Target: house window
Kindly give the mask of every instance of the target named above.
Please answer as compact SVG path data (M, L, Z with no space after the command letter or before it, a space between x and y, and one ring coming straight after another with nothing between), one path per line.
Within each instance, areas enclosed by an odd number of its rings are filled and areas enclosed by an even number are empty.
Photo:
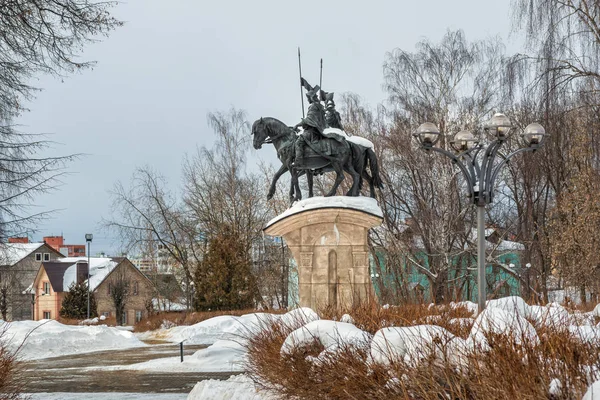
M50 254L48 253L44 253L43 255L44 261L49 261L50 259Z
M102 315L107 318L110 317L110 312L103 312Z
M49 282L43 282L43 294L46 295L50 295L50 286Z
M136 310L135 313L135 321L136 323L141 321L143 314L144 313L140 310Z
M110 295L111 293L111 285L109 282L107 289L107 294Z
M128 320L127 316L127 312L125 312L127 311L123 312L122 317L122 325L127 325L128 322L126 321Z
M51 319L51 311L43 311L43 319Z
M138 295L138 281L135 281L133 287L133 295Z
M42 254L40 253L36 253L35 256L35 260L38 261L42 261Z

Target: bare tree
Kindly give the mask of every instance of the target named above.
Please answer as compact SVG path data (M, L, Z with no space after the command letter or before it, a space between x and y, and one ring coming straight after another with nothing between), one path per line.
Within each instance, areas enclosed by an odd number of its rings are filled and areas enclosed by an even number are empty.
M125 310L132 290L132 286L130 278L123 268L119 268L111 273L109 283L109 294L114 306L117 324L122 325L126 324L126 317Z
M514 29L518 31L525 31L529 49L534 52L533 56L522 55L516 58L522 60L530 60L536 62L539 66L536 84L548 82L546 75L552 76L551 85L546 85L547 92L568 86L573 82L584 78L589 84L587 91L597 92L600 84L600 3L596 0L513 0L514 20Z
M202 258L204 244L199 238L199 233L196 226L192 223L189 217L189 212L181 203L177 201L167 188L164 178L148 167L139 168L134 172L129 188L125 188L122 183L118 182L111 194L113 201L113 214L107 219L103 219L103 225L108 229L117 232L127 252L137 252L143 254L148 248L153 249L160 245L178 267L174 271L177 275L181 270L186 296L186 304L190 305L192 296L191 289L191 284L195 267Z
M246 171L246 156L251 149L249 126L243 111L232 109L225 113L208 114L208 121L218 139L212 148L201 147L196 154L186 160L184 164L184 199L192 224L208 241L223 233L222 228L227 227L229 233L240 240L244 258L252 263L252 247L256 240L262 237L262 229L271 214L265 202L263 193L258 190L262 185L259 175ZM255 302L264 303L260 292L256 286L252 291L256 295ZM257 280L253 277L251 281L256 284Z
M43 212L33 212L29 207L35 195L55 188L64 172L63 168L74 156L54 157L40 156L41 152L53 144L41 136L21 132L10 122L26 109L25 102L31 100L38 89L30 85L31 78L44 73L60 76L94 65L89 61L79 61L79 57L85 44L97 40L98 36L105 35L122 24L109 14L109 9L117 3L85 0L59 0L48 2L34 0L0 1L0 215L0 236L4 237L9 234L23 234L31 229L34 221L47 215Z
M502 69L503 47L498 41L477 42L469 43L461 31L449 31L437 45L425 40L419 42L414 53L399 49L387 54L384 69L385 86L389 96L391 122L387 129L381 129L375 139L380 155L385 190L380 204L385 214L385 230L381 231L376 244L398 252L391 259L400 265L390 265L396 276L406 275L406 271L398 271L405 265L426 277L430 284L432 300L439 302L469 281L469 268L462 267L461 257L471 262L473 208L464 197L460 173L449 160L423 152L411 140L411 132L423 121L432 121L438 125L442 133L441 146L450 150L444 135L451 135L462 129L481 129L481 120L488 116L499 102L496 89L500 84L498 71Z

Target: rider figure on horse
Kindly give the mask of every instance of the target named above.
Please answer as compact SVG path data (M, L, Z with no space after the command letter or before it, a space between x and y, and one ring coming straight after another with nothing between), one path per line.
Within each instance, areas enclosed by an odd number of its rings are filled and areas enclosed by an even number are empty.
M339 113L335 107L334 96L334 92L325 92L321 89L321 99L325 104L325 117L326 123L328 127L337 129L344 130L343 126L341 122L341 117Z
M307 116L293 128L302 127L304 132L297 137L295 145L295 158L294 165L299 166L303 165L304 153L304 148L308 142L311 148L323 151L318 145L324 138L331 138L341 142L346 139L334 133L324 133L324 130L327 126L325 116L325 110L319 99L318 94L320 90L319 86L311 87L305 79L301 77L301 83L307 90L307 98L310 104L307 112Z

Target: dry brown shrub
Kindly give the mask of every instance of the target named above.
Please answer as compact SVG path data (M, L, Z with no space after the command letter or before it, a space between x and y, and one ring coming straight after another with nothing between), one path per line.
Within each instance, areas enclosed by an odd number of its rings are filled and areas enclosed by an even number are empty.
M2 344L2 338L6 333L7 326L5 325L0 327L0 399L7 400L15 400L23 398L22 393L26 385L26 381L22 375L23 365L17 358L20 347L16 350L9 350L6 346Z
M388 366L369 361L370 345L340 345L340 351L315 358L323 348L317 341L288 355L280 355L281 346L288 334L299 325L288 327L272 322L268 327L248 340L248 372L260 387L284 398L307 399L467 399L579 399L592 381L599 378L600 362L599 339L591 343L585 343L571 335L565 327L537 327L540 343L534 343L525 336L516 337L514 333L504 335L485 333L489 348L475 347L474 351L463 354L459 362L448 347L440 345L442 339L420 349L419 362L395 359ZM468 335L472 324L458 327L451 320L468 316L467 310L447 307L407 306L384 309L374 304L360 306L349 311L357 326L372 333L385 326L412 326L422 324L434 317L436 321L431 323L445 328L463 338ZM326 308L322 314L322 318L339 320L344 312ZM561 394L550 394L550 385L554 378L560 379L563 389Z
M423 324L432 324L442 326L457 336L466 337L470 331L472 323L461 324L453 320L464 318L469 318L473 315L464 306L436 305L429 306L418 304L411 304L384 308L375 300L371 299L365 302L346 310L329 307L323 308L319 313L322 319L340 320L343 314L349 314L353 319L356 326L372 334L384 327L399 327Z

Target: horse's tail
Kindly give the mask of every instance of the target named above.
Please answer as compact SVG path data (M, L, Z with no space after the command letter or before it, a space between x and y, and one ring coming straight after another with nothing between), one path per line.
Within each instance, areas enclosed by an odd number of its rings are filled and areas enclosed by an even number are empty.
M372 148L367 148L366 155L367 161L368 161L372 176L374 186L380 189L383 189L383 185L379 174L379 170L377 158L375 153Z

